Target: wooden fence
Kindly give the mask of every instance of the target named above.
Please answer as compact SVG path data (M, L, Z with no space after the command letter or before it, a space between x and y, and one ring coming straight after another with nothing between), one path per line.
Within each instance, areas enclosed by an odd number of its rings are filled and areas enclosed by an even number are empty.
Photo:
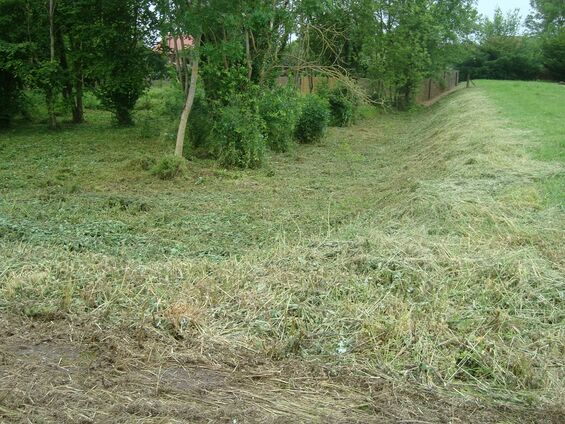
M431 78L422 81L420 89L416 96L416 103L425 103L433 100L440 96L444 93L453 89L459 85L459 71L454 71L444 72L442 78L437 79Z
M416 95L415 99L417 103L426 103L435 99L444 93L453 89L459 84L459 71L445 71L440 78L429 78L424 80L420 83L420 87L416 91ZM335 86L338 82L336 78L332 78L313 76L298 76L292 78L292 82L288 77L278 77L277 84L284 86L292 83L304 94L313 93L322 84L326 84L331 88ZM395 91L393 87L386 87L384 83L377 81L366 79L358 79L359 85L370 93L374 91L375 87L381 92L383 97L388 97L393 98Z

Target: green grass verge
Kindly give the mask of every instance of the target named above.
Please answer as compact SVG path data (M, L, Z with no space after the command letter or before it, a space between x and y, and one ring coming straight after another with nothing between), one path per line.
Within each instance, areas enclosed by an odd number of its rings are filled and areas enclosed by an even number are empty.
M505 81L479 81L478 84L498 107L498 112L508 119L513 127L523 129L525 137L532 141L532 147L535 157L542 160L565 162L565 86L554 83L540 82ZM555 205L565 206L565 175L561 173L546 179L542 182L545 190L547 201Z

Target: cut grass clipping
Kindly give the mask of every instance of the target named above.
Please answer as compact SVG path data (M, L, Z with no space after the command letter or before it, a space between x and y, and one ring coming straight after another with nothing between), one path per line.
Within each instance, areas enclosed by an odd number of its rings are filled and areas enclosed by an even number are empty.
M298 359L322 367L332 376L348 368L358 376L386 374L393 380L481 395L488 402L563 405L565 345L563 207L545 202L541 180L563 172L562 163L535 159L528 153L535 135L512 127L480 88L458 92L427 110L406 114L379 115L352 128L332 129L322 145L303 145L291 154L272 156L271 166L277 178L267 177L260 171L222 171L205 161L193 161L187 176L172 187L130 166L131 153L163 155L171 145L140 140L126 147L121 141L131 130L125 130L115 139L108 138L102 123L39 140L36 130L26 129L3 135L0 212L0 307L2 312L51 319L58 317L94 322L110 333L115 329L134 334L142 330L176 338L181 345L210 355L215 361L247 355L278 361ZM182 166L162 161L165 176L175 175Z

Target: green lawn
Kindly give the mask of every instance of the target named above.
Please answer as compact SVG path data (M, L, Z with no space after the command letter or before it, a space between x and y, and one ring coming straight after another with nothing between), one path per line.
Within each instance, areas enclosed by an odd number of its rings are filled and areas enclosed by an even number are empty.
M114 128L105 112L88 110L87 124L49 133L42 123L27 124L0 134L0 323L0 364L0 417L17 422L58 422L98 414L116 422L181 422L187 419L187 405L195 405L199 423L251 418L257 422L291 421L295 413L305 422L419 422L436 422L438 417L480 422L561 422L565 349L563 208L556 206L562 193L563 155L560 134L564 87L546 84L478 81L478 89L459 90L431 107L408 113L370 113L353 128L332 128L322 144L295 147L289 154L272 154L265 169L246 171L221 169L212 160L192 158L187 175L172 181L158 180L143 165L174 150L170 126L149 105L139 112L140 126L127 129ZM202 368L189 384L174 377L197 365ZM227 402L235 407L229 414L220 408ZM56 355L70 352L62 363Z
M484 88L489 97L494 101L504 116L511 120L513 125L533 133L533 138L536 142L535 151L539 159L565 162L565 86L554 83L540 82L500 81L478 81L479 87Z
M477 81L479 87L484 88L487 94L499 108L502 115L511 121L511 125L522 129L526 132L525 136L534 142L533 149L536 158L548 161L559 161L565 164L565 86L554 83L538 82L503 81ZM565 205L565 175L561 174L543 181L548 199L553 204Z

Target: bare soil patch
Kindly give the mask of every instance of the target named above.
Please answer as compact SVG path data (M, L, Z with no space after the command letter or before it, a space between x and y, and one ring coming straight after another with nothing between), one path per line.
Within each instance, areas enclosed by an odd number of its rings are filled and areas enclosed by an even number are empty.
M562 411L549 411L533 406L529 408L513 406L492 408L489 403L469 397L454 396L417 385L398 384L384 376L355 376L355 371L347 368L328 370L323 364L292 361L271 361L246 353L230 363L214 361L213 347L208 346L198 353L184 347L177 341L146 337L141 341L131 340L127 333L107 335L100 329L91 327L86 323L63 321L45 322L4 315L0 319L0 418L7 423L124 423L137 422L206 423L210 422L247 423L325 422L342 423L376 422L381 423L561 423L565 417Z

